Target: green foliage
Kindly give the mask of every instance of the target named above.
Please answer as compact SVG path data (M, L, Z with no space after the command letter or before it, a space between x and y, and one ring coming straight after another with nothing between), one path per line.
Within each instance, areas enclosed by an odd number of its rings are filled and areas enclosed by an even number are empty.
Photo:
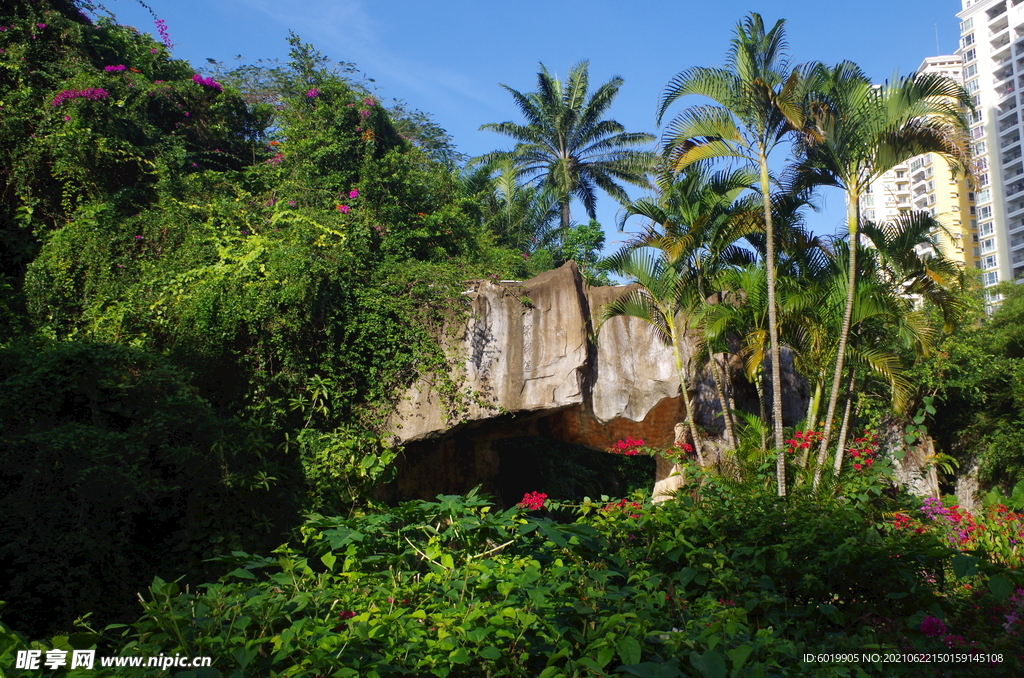
M1008 492L1024 477L1024 355L1019 350L1017 338L1024 326L1022 303L1024 292L1020 286L1010 285L1002 290L1005 296L1003 303L989 318L977 321L980 326L967 326L946 338L934 355L920 365L918 372L922 386L938 394L942 398L936 401L938 412L931 428L943 449L963 462L976 458L979 464L979 476L986 488L999 487Z
M0 330L10 387L1 397L52 406L44 416L8 405L0 468L5 537L22 520L26 536L7 539L0 561L13 623L35 634L92 609L103 623L123 613L141 583L155 575L202 577L201 558L283 540L283 531L298 520L299 507L343 514L368 504L375 485L388 478L394 453L379 431L391 404L420 373L435 372L444 383L449 367L439 345L447 329L460 325L464 280L511 264L449 166L432 159L447 143L422 115L401 110L398 123L365 87L293 35L289 64L268 71L252 70L218 82L171 58L163 44L108 19L92 24L69 1L5 2L0 77L0 180L9 199L0 208ZM132 404L113 425L100 412L126 378ZM49 486L33 480L50 463L68 466ZM112 494L98 483L122 475L124 486ZM48 379L34 362L67 368ZM434 144L407 140L410 123ZM76 532L91 510L97 519ZM452 384L440 383L442 393L457 393ZM45 535L47 520L60 537Z
M39 635L52 624L67 624L88 610L104 621L128 612L134 592L158 574L205 573L200 561L225 550L277 541L292 502L281 484L296 473L265 455L269 450L262 432L252 426L219 417L188 383L186 375L155 356L123 346L71 342L25 341L0 350L0 535L0 598L18 603L4 617L22 629Z
M420 676L698 676L843 675L844 667L868 676L920 675L913 663L804 662L805 653L951 652L944 641L921 631L926 614L943 619L962 646L1004 655L997 675L989 664L941 664L965 676L1010 675L1018 669L1019 638L1001 627L1002 615L987 619L971 611L982 603L991 615L1015 614L1015 598L1003 602L982 592L968 599L944 580L956 552L931 536L874 522L860 508L794 493L787 502L776 501L770 481L765 492L738 491L691 467L689 484L675 500L653 506L638 494L629 499L544 507L577 512L577 519L564 525L514 508L499 512L475 493L403 504L386 512L350 518L309 517L297 541L267 557L239 552L218 559L226 573L217 582L194 592L157 578L143 601L143 615L134 623L79 637L76 642L101 643L100 655L212 655L214 669L200 675ZM973 560L955 576L1001 590L1018 576ZM1 637L11 653L26 643L9 631Z

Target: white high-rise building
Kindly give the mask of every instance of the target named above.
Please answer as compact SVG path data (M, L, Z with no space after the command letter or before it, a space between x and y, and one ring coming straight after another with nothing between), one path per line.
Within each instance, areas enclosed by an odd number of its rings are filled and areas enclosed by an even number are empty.
M966 88L974 100L976 111L971 117L971 134L978 173L975 194L978 243L983 284L988 287L1002 281L1020 279L1024 272L1024 154L1022 150L1024 135L1024 103L1020 98L1024 85L1024 0L962 0L960 48L957 53L963 58L963 76Z

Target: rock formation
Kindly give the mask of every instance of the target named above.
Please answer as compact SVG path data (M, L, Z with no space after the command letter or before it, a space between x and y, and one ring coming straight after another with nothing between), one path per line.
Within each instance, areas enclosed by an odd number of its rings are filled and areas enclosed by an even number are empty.
M445 349L454 367L450 375L425 375L403 396L388 424L398 444L406 446L392 494L400 498L432 498L438 493L459 493L481 483L490 492L500 471L493 443L501 438L540 435L602 451L626 436L641 438L652 446L670 446L676 438L675 425L686 417L671 348L664 345L643 321L625 317L608 320L594 339L601 307L629 288L585 286L574 262L525 282L477 281L465 293L469 308ZM693 395L700 427L713 432L722 429L719 407L710 375L700 379ZM796 378L784 386L785 410L797 418L805 407ZM738 405L757 408L756 397L742 379L730 379L729 388ZM694 352L695 342L684 339L682 347L686 359ZM668 475L661 464L659 475Z

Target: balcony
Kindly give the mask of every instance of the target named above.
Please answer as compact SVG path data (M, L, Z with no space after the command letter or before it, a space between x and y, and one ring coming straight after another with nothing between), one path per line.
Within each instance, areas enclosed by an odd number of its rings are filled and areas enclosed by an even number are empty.
M1004 166L1022 157L1021 150L1018 148L1002 158L1002 163Z
M1000 149L1005 149L1011 146L1020 142L1020 137L1019 132L1011 137L1000 140Z

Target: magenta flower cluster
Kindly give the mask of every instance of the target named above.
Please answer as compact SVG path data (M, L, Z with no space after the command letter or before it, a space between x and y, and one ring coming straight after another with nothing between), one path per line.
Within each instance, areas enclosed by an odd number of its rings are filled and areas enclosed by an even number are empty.
M80 90L65 90L56 95L50 104L54 106L59 106L65 101L77 98L84 98L90 100L98 100L108 98L108 92L102 88L89 88Z
M192 77L193 82L202 86L221 93L223 90L222 86L211 78L205 78L198 74L194 74Z
M124 71L126 68L126 66L122 64L116 65L108 65L103 69L107 72L115 72Z
M173 46L170 40L165 21L161 19L158 19L154 22L157 28L160 38L164 45L169 49Z
M937 637L947 633L947 628L941 620L932 616L925 616L920 625L920 630L924 635L932 637Z
M315 98L320 94L320 90L316 88L312 88L306 92L306 96L309 98Z

